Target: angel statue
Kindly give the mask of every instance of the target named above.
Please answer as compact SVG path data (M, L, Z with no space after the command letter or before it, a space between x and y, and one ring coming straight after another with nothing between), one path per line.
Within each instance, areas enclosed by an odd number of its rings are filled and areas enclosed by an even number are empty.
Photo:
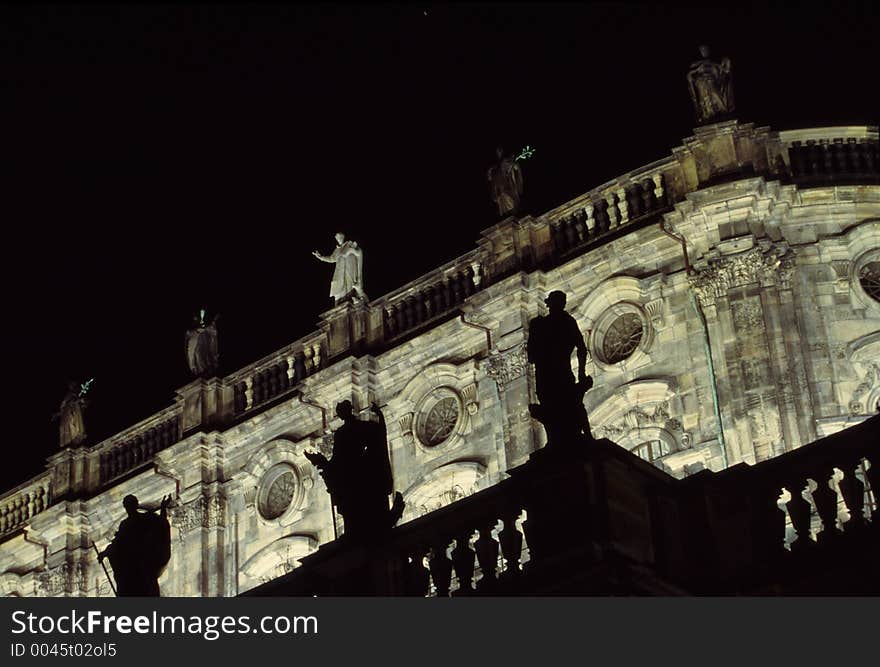
M523 189L523 181L521 169L516 158L509 156L504 156L503 149L499 147L496 151L498 162L488 170L487 176L490 187L492 201L496 204L501 217L511 214L515 214L519 208Z
M68 390L61 404L58 412L53 415L53 420L57 419L59 423L59 441L61 447L78 446L85 440L86 436L84 421L84 410L88 404L86 395L95 379L91 379L81 384L74 381L68 382Z
M201 309L198 315L194 315L192 325L186 333L185 344L186 357L188 366L195 377L209 377L216 373L219 362L217 323L220 315L215 315L208 324L206 320L206 309Z
M705 124L725 116L733 112L735 108L732 83L731 64L730 59L725 57L719 63L711 62L709 46L700 46L701 59L691 64L687 77L690 92L695 109L698 124Z
M313 250L313 255L322 262L335 263L335 267L331 282L330 295L335 305L352 296L362 299L366 299L363 287L363 251L355 241L347 241L344 233L336 232L335 237L337 245L328 257Z

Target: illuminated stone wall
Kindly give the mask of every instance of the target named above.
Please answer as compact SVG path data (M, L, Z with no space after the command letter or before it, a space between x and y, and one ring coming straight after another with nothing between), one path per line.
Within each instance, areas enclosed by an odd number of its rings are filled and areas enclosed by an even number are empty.
M792 171L785 148L822 132L777 133L729 122L703 128L662 164L650 166L640 196L662 202L664 188L675 195L663 209L646 204L642 217L624 178L561 208L583 211L583 231L601 227L598 211L607 200L615 207L606 237L562 253L553 245L561 214L505 221L486 232L476 255L435 273L436 280L460 275L473 282L450 316L423 315L425 322L376 347L377 331L396 331L387 318L407 295L428 293L409 285L376 304L343 304L322 316L321 332L229 378L196 382L180 390L176 407L110 442L79 450L64 450L51 459L47 474L3 496L0 595L111 595L90 543L105 547L123 516L122 497L131 492L150 504L171 492L172 560L160 583L164 596L230 596L278 576L335 535L333 515L322 480L302 452L329 451L335 403L348 398L365 417L372 402L380 404L386 416L395 486L408 501L404 520L418 517L496 482L544 443L543 429L527 413L535 391L523 348L530 318L542 313L547 292L562 289L587 341L595 387L585 397L594 433L619 443L677 477L770 458L865 418L880 402L880 185L836 182L801 184L781 173L757 175L775 163ZM876 129L829 128L826 136L866 136L876 144ZM84 500L56 499L77 488ZM160 440L174 422L174 445ZM111 458L124 448L128 459Z

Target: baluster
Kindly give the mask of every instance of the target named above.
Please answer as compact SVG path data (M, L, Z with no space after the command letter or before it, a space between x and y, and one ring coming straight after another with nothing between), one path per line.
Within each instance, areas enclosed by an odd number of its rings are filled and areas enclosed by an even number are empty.
M322 347L320 342L317 342L311 345L313 351L314 367L316 370L322 368Z
M626 190L626 200L630 218L634 219L638 217L644 212L642 202L641 186L637 183L629 186Z
M659 205L662 205L665 201L665 193L663 185L664 180L663 175L658 173L653 175L652 179L654 186L653 193L655 198Z
M618 226L617 225L619 220L619 212L617 208L614 195L610 194L605 199L606 206L605 210L608 220L608 229L612 229Z
M245 410L250 409L254 405L253 396L253 377L248 377L245 381L245 389L244 393L245 399Z
M848 172L854 174L858 174L862 172L860 157L856 138L848 138L846 145L846 154L848 166Z
M835 138L831 147L831 151L834 159L834 169L836 173L844 174L848 172L847 164L844 146L842 138Z
M465 298L470 297L476 290L474 270L469 266L465 268L465 269L462 275L463 285L464 283Z
M452 553L452 561L459 583L459 587L455 595L464 596L473 593L473 586L475 555L469 544L470 538L473 532L471 529L465 529L465 532L460 533L456 538L456 546Z
M807 169L806 161L805 150L800 141L794 141L789 148L789 159L791 168L792 176L796 177L805 173Z
M431 548L431 557L429 563L429 568L436 593L438 597L448 597L451 582L452 562L446 555L447 545L445 541Z
M434 307L434 286L429 286L424 291L423 295L426 318L429 319L437 314Z
M443 287L442 291L444 302L444 309L452 308L455 304L453 299L453 295L452 286L447 278L443 283Z
M880 514L880 473L880 455L873 455L865 474L868 481L873 500L873 507L871 507L871 522L876 530L880 526L880 517L877 516Z
M811 510L811 504L803 497L802 492L805 486L805 480L801 480L793 481L786 483L786 487L789 491L791 495L791 499L786 504L792 523L797 535L796 540L791 544L792 550L807 548L813 545L810 538Z
M839 483L839 487L850 516L849 520L844 525L845 532L857 531L865 526L865 521L863 513L865 497L865 486L857 475L860 465L860 460L856 459L840 465L845 477Z
M482 576L480 581L477 586L480 591L493 589L497 579L496 573L498 564L499 545L492 535L494 529L497 521L492 520L479 527L479 538L475 544L476 553Z
M834 476L833 468L824 467L817 470L814 478L817 483L817 489L812 493L812 497L823 525L823 529L818 535L818 540L824 542L838 535L839 531L836 526L838 505L837 494L830 484Z
M306 377L307 373L306 369L305 356L304 352L301 350L294 355L294 375L295 381L299 382Z
M445 306L443 292L443 285L442 282L434 286L432 294L433 294L433 313L438 314L445 310Z
M829 143L827 139L822 139L820 142L820 147L822 158L822 169L824 173L829 175L833 173L833 156L829 146Z
M430 572L424 565L424 558L426 554L426 549L422 548L416 548L412 552L408 559L406 575L406 590L408 595L415 596L424 597L429 594L430 586Z
M614 196L616 202L618 215L619 225L622 225L629 221L629 217L628 208L625 189L619 187Z
M462 292L460 283L458 275L454 275L449 278L449 282L451 283L452 295L453 300L451 305L457 305L461 303L462 299Z
M398 303L394 312L396 328L394 333L399 334L406 330L406 319L405 306L404 302Z
M878 142L870 142L865 139L862 139L859 145L861 149L863 159L865 166L865 171L870 175L875 175L877 172L877 166Z
M820 148L815 140L807 140L807 149L809 169L811 175L820 175L822 167L822 154L821 156Z
M505 563L505 568L501 576L502 579L509 579L518 576L520 572L520 561L522 553L523 537L515 524L521 513L520 509L510 512L506 513L501 517L503 522L503 530L498 534L502 553Z
M565 249L567 250L576 246L578 242L576 230L572 224L570 218L566 217L562 221L564 231L565 245Z
M594 218L594 212L595 208L592 203L588 203L584 208L585 220L585 233L588 237L596 234L596 222Z
M412 297L408 297L404 302L405 324L406 329L409 329L415 326L416 322L416 314L414 305L414 301Z

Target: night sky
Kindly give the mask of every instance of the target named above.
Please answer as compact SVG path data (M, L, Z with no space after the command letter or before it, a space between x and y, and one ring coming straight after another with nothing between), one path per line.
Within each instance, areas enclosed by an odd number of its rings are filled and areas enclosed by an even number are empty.
M332 267L312 258L311 250L331 251L335 230L345 231L365 249L365 291L374 299L474 247L480 231L498 222L485 179L498 144L512 151L529 143L537 153L524 164L525 211L536 215L614 177L662 157L692 133L693 114L684 76L701 43L711 45L713 57L731 57L739 120L779 128L878 123L877 14L871 3L836 3L789 12L768 2L709 11L696 4L430 5L143 7L0 8L0 71L3 129L0 145L5 346L3 489L41 471L45 457L57 450L57 426L50 422L70 379L96 378L86 419L92 443L172 403L174 390L188 382L182 343L191 315L203 305L220 313L221 372L228 373L312 331L326 306Z

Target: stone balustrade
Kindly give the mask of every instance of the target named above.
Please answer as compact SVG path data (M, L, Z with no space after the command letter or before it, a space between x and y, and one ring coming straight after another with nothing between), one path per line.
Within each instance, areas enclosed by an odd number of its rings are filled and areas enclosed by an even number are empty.
M276 353L238 371L228 378L228 383L233 387L233 411L236 416L242 414L292 390L303 379L317 372L327 364L326 345L323 336L311 334Z
M0 536L5 536L18 530L32 518L48 507L51 501L51 478L48 474L31 480L0 497Z
M127 473L151 461L156 454L177 442L181 436L180 411L179 406L172 406L125 431L95 446L91 453L97 453L99 465L99 486L104 486Z
M880 145L876 128L824 128L820 130L802 130L778 133L787 151L790 177L801 185L818 184L832 182L877 182L880 178Z
M465 300L480 289L482 276L480 262L475 258L465 257L463 261L459 261L444 269L434 272L428 277L408 286L405 290L381 299L377 305L383 310L383 342L389 342L423 325L458 309Z

